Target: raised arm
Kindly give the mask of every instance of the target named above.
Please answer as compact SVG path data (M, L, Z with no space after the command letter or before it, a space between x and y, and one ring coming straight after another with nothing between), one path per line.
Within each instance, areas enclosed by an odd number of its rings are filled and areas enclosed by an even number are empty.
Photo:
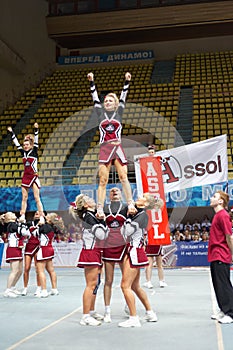
M20 152L23 150L23 149L18 140L15 134L14 133L13 129L10 127L7 128L8 132L10 132L12 140L15 145Z
M37 147L38 149L38 142L39 128L38 123L35 123L34 126L34 137L35 135L34 140L34 147Z
M126 98L128 93L129 86L131 79L131 75L128 71L125 75L125 80L122 92L121 93L119 101L118 113L121 114L122 114L125 107Z
M94 75L91 71L90 73L88 73L87 77L90 83L90 85L91 93L94 104L94 109L95 107L98 115L100 114L102 109L102 105L99 98L95 85L94 80Z

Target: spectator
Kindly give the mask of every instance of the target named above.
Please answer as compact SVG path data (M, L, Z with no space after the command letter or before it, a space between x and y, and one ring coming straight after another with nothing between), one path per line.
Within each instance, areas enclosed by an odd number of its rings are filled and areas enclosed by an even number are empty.
M201 227L206 227L207 231L209 231L211 226L211 223L207 215L205 215L201 223Z
M193 223L193 228L194 230L196 226L197 228L200 232L201 228L201 225L197 218L196 218Z
M210 263L210 268L213 285L218 305L220 310L218 314L210 316L217 321L224 324L233 323L233 289L230 276L230 268L233 258L233 247L232 222L229 213L224 209L228 206L229 200L229 195L222 191L218 191L210 198L210 206L214 209L215 213L210 230L210 237L208 247L208 260Z
M200 239L200 234L198 230L195 230L192 235L192 240L198 242L202 239Z
M192 238L191 231L188 229L187 228L184 232L184 239L183 240L188 242L192 240Z
M174 238L172 239L176 242L179 241L183 241L184 239L184 237L182 233L178 230L176 230L174 234Z
M203 232L201 235L201 241L206 242L210 241L209 240L209 236L208 232Z

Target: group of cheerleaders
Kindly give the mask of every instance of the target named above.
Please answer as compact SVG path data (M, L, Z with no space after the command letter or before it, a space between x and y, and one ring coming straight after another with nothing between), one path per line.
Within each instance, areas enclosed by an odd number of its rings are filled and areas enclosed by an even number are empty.
M157 316L151 307L146 293L140 285L140 268L145 267L149 264L144 245L146 228L148 223L147 209L159 210L163 205L163 201L149 193L145 193L134 202L130 185L127 174L127 160L121 144L122 115L131 78L131 74L126 72L124 85L119 100L115 93L108 93L105 97L102 105L98 96L94 81L94 74L90 72L87 76L89 81L95 110L99 120L100 142L99 165L99 183L97 197L97 204L92 198L80 193L71 204L69 210L73 216L82 220L83 227L82 236L83 246L76 266L83 268L86 284L83 294L83 314L79 324L83 325L98 326L103 322L111 322L111 310L110 305L115 264L118 263L122 273L121 288L126 302L127 320L119 323L119 327L140 327L141 323L137 313L134 294L139 298L145 308L146 313L143 319L146 322L157 322ZM24 174L22 180L22 202L19 220L12 211L2 215L1 219L8 237L8 245L6 251L6 261L10 263L11 269L4 295L8 297L17 297L16 284L22 274L23 264L23 254L25 259L24 268L24 287L22 295L26 295L30 269L32 258L35 257L35 264L37 275L37 284L41 291L35 293L41 298L49 296L46 285L45 268L49 273L52 287L50 295L58 295L57 280L52 261L54 254L52 242L57 231L62 232L64 225L62 218L55 213L49 213L45 216L39 193L40 185L37 172L38 148L38 123L34 124L35 131L34 135L26 135L22 147L11 127L7 127L15 145L22 155L24 166ZM120 190L115 187L110 190L110 204L105 206L106 188L112 163L116 168L128 204L123 205ZM104 263L105 273L104 293L105 313L101 315L95 311L95 300L100 281L101 268ZM26 222L25 217L28 195L28 191L32 187L38 210L32 222ZM24 246L24 254L21 252Z

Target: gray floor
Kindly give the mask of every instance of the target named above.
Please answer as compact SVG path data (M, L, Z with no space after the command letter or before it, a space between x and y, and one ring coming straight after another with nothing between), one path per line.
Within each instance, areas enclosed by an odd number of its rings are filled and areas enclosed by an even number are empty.
M158 315L159 319L158 323L144 323L141 328L131 329L123 329L118 327L118 322L125 320L124 307L125 303L119 286L121 275L118 267L116 271L112 299L112 323L95 327L81 326L79 322L82 310L82 294L84 286L83 270L75 268L60 268L56 269L60 294L59 296L51 296L45 299L38 299L33 296L35 289L35 275L33 270L31 273L29 293L25 298L21 296L16 299L3 298L3 292L5 288L9 269L4 267L0 272L0 307L1 313L0 336L0 349L36 350L63 349L93 349L110 350L131 349L138 350L150 348L157 348L161 350L175 349L184 350L233 350L232 336L233 332L233 324L227 325L222 325L209 319L215 305L211 289L208 269L170 269L165 271L168 288L159 288L157 280L157 270L152 271L155 286L153 290L146 290L151 302ZM103 313L103 289L101 285L98 295L96 308L98 312ZM138 302L138 312L141 317L145 314L142 306ZM142 283L146 280L142 271ZM22 287L21 281L18 288Z

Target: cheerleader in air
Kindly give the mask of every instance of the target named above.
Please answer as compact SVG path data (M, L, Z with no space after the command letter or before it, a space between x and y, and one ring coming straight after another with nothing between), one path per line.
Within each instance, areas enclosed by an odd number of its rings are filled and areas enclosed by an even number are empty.
M106 195L106 187L108 180L111 166L113 163L116 168L128 204L131 210L135 209L132 197L132 192L127 173L127 160L123 149L121 143L122 117L125 106L126 97L128 92L129 84L131 79L131 75L128 71L125 75L125 82L119 100L115 93L110 93L105 96L103 106L102 106L99 98L97 92L94 81L94 73L90 73L86 76L90 82L91 92L94 104L94 107L99 120L100 142L99 165L99 177L98 196L97 215L103 216L103 208Z
M22 274L23 268L23 257L22 250L24 246L24 237L30 237L30 233L25 224L17 222L17 218L14 212L7 212L4 216L4 223L8 226L6 227L7 239L6 258L6 262L10 264L11 271L8 277L7 284L7 288L4 293L4 297L15 298L22 294L16 289L16 284L20 278Z
M55 213L48 213L45 218L46 222L43 224L38 223L39 227L39 237L40 247L37 254L36 258L37 262L37 271L39 279L39 283L41 287L41 291L40 294L36 295L37 297L44 298L48 297L50 295L58 295L59 293L57 289L57 277L56 273L54 269L53 261L54 255L54 249L52 244L56 233L61 233L64 229L64 224L62 218ZM47 290L45 268L49 274L51 282L51 290L49 294Z
M103 217L96 218L96 204L93 199L87 196L81 194L76 197L75 202L71 204L70 210L71 214L76 213L82 221L83 225L83 231L82 235L83 243L83 247L80 253L77 266L84 269L86 285L83 295L83 315L80 321L81 325L97 326L102 324L101 323L103 316L95 312L95 303L96 295L100 282L100 274L102 265L101 256L101 249L108 234L108 228Z
M40 198L40 182L38 176L37 166L38 158L38 125L36 122L34 125L35 130L33 135L30 134L25 136L23 143L23 146L21 146L18 140L11 127L8 127L8 130L11 134L12 140L15 145L20 152L22 156L24 167L24 172L22 180L22 200L20 214L20 221L25 222L25 215L27 206L28 194L30 188L32 188L38 211L40 215L40 222L44 224L44 218L43 207Z
M143 320L147 322L157 322L157 315L152 309L146 293L140 285L140 268L144 267L148 265L148 260L144 248L144 233L148 223L148 216L146 212L147 209L155 209L158 211L163 205L163 201L148 193L144 193L144 195L135 202L137 210L137 214L133 215L129 213L129 215L122 228L122 234L127 244L127 253L123 261L122 274L121 288L125 298L125 300L129 310L129 319L118 324L119 327L140 327L141 325L136 309L134 292L145 307L146 313Z

